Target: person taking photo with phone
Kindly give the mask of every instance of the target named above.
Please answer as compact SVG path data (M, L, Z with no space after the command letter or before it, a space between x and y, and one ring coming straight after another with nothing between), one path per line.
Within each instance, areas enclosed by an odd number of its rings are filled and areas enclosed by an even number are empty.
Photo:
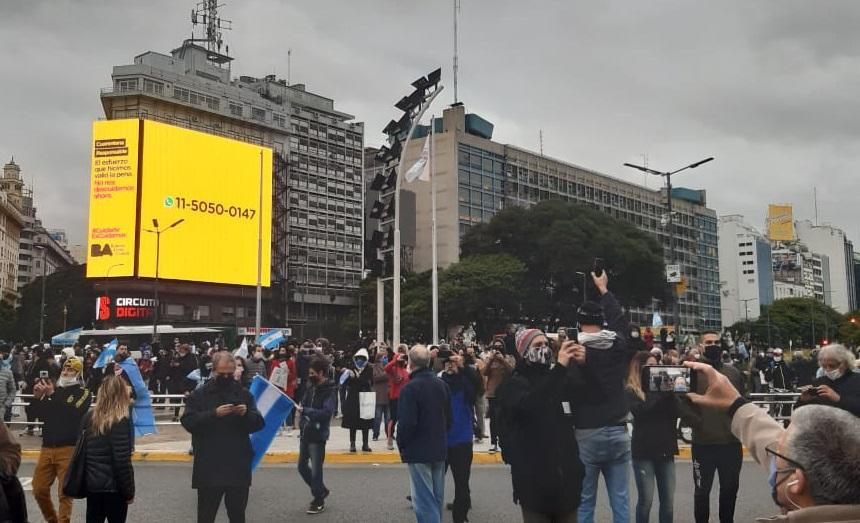
M812 385L802 390L797 406L814 404L834 406L848 411L856 416L860 416L860 374L855 372L856 362L854 355L843 346L834 344L822 348L818 354L818 360L825 375L814 380Z

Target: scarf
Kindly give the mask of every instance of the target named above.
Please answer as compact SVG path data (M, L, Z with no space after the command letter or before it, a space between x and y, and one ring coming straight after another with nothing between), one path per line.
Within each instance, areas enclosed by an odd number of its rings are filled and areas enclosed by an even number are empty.
M578 342L582 345L588 348L603 350L610 349L613 345L617 336L617 335L614 331L602 330L596 333L588 333L580 332L578 336Z

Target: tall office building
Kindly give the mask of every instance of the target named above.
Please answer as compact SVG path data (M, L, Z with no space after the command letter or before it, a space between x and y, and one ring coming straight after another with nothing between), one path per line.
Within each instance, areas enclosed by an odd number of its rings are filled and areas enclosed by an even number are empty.
M468 114L461 103L444 110L443 116L434 121L434 157L437 182L437 240L439 266L445 267L459 260L461 239L470 226L488 221L500 210L508 206L527 206L551 199L559 199L591 206L646 231L661 242L668 257L668 230L660 224L666 208L666 190L654 190L520 148L492 141L493 124L475 114ZM719 329L721 321L717 246L717 215L706 206L705 192L676 188L673 192L673 209L676 213L676 256L687 282L687 291L680 299L681 325L687 330ZM416 195L416 237L413 261L416 272L431 268L431 183L417 181L404 188ZM410 142L405 164L411 165L420 153L424 140L416 139ZM652 310L631 310L632 322L650 325ZM424 138L430 126L419 129L415 138ZM663 309L664 323L673 321Z
M3 168L3 176L0 180L0 299L11 304L17 304L19 298L18 287L18 278L20 243L21 232L25 218L21 210L24 184L22 179L20 166L12 158Z
M854 258L853 244L841 229L828 225L815 225L807 220L795 221L795 226L798 242L808 247L809 251L828 257L829 264L829 278L830 282L829 298L825 297L825 302L841 313L847 313L857 309L857 300L855 287Z
M232 57L201 45L189 40L168 54L149 51L136 56L132 64L113 67L112 87L100 92L106 118L144 118L270 147L274 150L273 183L272 287L267 294L263 321L291 327L296 336L317 336L331 331L356 303L362 267L362 156L364 128L353 116L336 110L332 99L310 92L301 84L290 85L272 75L259 78L248 76L232 77L231 69ZM240 327L254 325L254 288L175 281L163 288L161 318L170 323L202 322ZM149 293L149 283L127 280L123 282L110 281L111 294L137 295ZM212 253L192 253L188 255L217 256L218 249L230 249L228 238L223 245L213 246Z
M774 279L770 243L764 236L744 221L742 216L736 215L720 216L718 227L719 257L719 270L721 290L721 314L723 326L729 326L741 320L754 320L758 318L762 306L772 304L774 297Z

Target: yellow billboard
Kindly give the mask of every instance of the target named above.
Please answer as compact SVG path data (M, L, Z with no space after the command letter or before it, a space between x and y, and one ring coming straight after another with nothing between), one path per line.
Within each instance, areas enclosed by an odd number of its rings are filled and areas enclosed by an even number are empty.
M768 216L767 220L768 228L768 238L772 241L793 241L795 236L793 222L793 209L791 205L786 205L770 204L768 208Z
M139 120L128 120L100 121L94 123L91 156L90 204L87 249L87 276L100 278L130 276L135 275L136 233L136 215L138 187Z
M244 285L257 285L258 238L261 238L261 285L270 286L272 203L272 150L268 148L147 120L102 120L94 124L93 165L90 200L88 277L126 276L155 277L158 262L158 277L166 279Z
M160 239L159 277L169 279L247 285L257 285L258 234L262 223L262 286L270 285L272 176L272 149L152 121L144 120L140 205L138 277L154 277L156 273L156 252L157 234L149 231L163 230L181 220L179 224L163 232Z

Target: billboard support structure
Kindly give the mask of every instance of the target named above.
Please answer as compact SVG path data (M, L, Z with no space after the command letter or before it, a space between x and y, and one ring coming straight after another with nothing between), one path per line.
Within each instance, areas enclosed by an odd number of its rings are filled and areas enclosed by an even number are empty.
M255 325L257 332L260 332L261 326L262 287L261 283L262 281L262 213L258 213L257 264L256 312ZM261 149L260 154L259 183L259 209L263 209L263 152Z

